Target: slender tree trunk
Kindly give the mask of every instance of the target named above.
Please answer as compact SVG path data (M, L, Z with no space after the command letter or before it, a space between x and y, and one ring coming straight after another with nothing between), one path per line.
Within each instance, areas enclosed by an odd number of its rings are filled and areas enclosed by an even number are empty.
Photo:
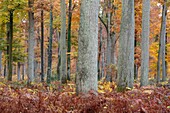
M161 66L161 62L160 64L161 60L161 38L159 41L159 46L158 55L157 68L157 78L156 76L157 80L157 83L161 82L160 81L160 76L161 68L160 70Z
M105 41L106 40L102 39L102 44L101 57L101 77L102 79L105 75L105 69L104 71L105 65L105 51L104 44L105 46Z
M13 61L12 54L12 48L13 34L13 10L11 10L10 12L9 10L10 18L9 31L9 58L8 71L8 81L12 81L12 65Z
M7 73L6 74L7 71L7 67L6 69L7 65L6 67L7 64L5 64L4 67L4 79L6 77Z
M61 10L61 32L60 43L60 47L61 51L60 49L61 55L61 63L60 72L61 80L60 78L62 84L63 83L67 83L67 74L66 70L67 72L66 67L66 9L65 0L60 0Z
M17 70L17 76L19 82L21 80L20 71L20 65L21 67L20 62L18 62L17 65L18 69Z
M168 54L167 53L167 46L166 46L168 43L167 38L167 34L166 32L165 43L165 58ZM168 63L169 62L165 61L165 65L166 77L167 79L167 73Z
M167 72L166 74L166 66L165 61L166 63L165 58L165 50L166 44L165 46L166 40L166 26L167 12L166 0L164 0L163 10L162 8L163 12L162 10L162 19L161 32L160 36L162 48L161 47L162 51L161 50L162 54L161 52L162 56L162 81L166 81L167 77L166 79Z
M25 72L25 64L23 64L22 69L22 80L24 80Z
M44 82L44 12L42 8L41 13L41 82Z
M52 8L53 10L52 6L52 2L51 4L50 15L50 35L49 39L48 52L48 62L47 75L47 83L50 84L51 80L52 66L52 47L53 33L53 15Z
M71 53L70 55L71 49L71 27L72 13L72 0L69 0L69 9L68 22L68 46L67 50L68 54L67 55L67 80L70 80L71 68L70 70L71 64L71 60L70 59Z
M35 42L34 37L34 12L31 10L33 10L32 7L33 9L34 0L29 0L28 3L30 9L28 13L29 21L29 30L28 45L28 83L29 85L32 81L33 83L34 77L34 40Z
M79 33L78 48L79 46L78 53L77 71L76 80L76 90L77 94L82 93L88 93L89 90L93 90L97 91L98 87L97 82L97 72L98 46L98 14L99 4L99 0L95 0L91 1L87 0L83 0L81 1L80 16L80 26Z
M58 43L58 58L57 71L57 76L59 81L60 79L60 71L61 61L61 57L60 53L61 55L60 48L60 41L59 43L60 37L58 32L57 31Z
M102 49L102 40L103 42L102 37L102 32L103 28L102 30L102 24L100 24L100 28L99 33L100 37L99 46L98 59L98 79L99 81L102 77L101 73L102 71L101 66L102 68L101 63Z
M134 17L134 0L122 0L122 12L121 27L119 43L119 49L118 66L118 79L117 84L118 82L117 90L120 91L124 91L127 86L131 88L133 88L134 76L134 24L135 26Z
M141 49L142 47L141 51L142 49L141 53L142 51L141 60L142 58L141 65L141 77L140 86L144 86L148 85L148 81L149 67L149 44L150 28L150 0L143 0L143 4L142 17L142 45Z
M6 55L8 56L6 62L6 64L4 70L4 76L5 78L7 74L8 76L8 68L7 68L9 64L9 23L8 21L6 26L7 34L7 46L6 50L7 48Z

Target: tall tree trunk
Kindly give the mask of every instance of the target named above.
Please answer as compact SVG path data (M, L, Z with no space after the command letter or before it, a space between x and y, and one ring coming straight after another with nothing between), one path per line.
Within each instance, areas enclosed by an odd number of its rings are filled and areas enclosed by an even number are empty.
M109 11L107 14L107 58L106 62L107 66L106 81L108 81L108 82L112 80L112 79L111 75L112 77L111 72L111 48L112 50L111 45L111 11ZM108 9L111 10L112 6L111 8L111 0L108 0L107 6L108 4Z
M70 70L71 64L71 60L70 59L71 53L70 55L71 49L71 27L72 13L72 0L69 0L69 9L68 22L68 46L67 50L68 54L67 55L67 80L70 80L71 68Z
M47 75L47 83L50 84L51 80L52 65L52 47L53 33L53 15L52 8L52 4L51 2L50 15L50 35L49 39L48 52L48 62Z
M102 24L100 24L99 37L100 37L99 46L98 59L98 79L99 81L102 77L101 73L102 71L101 61L102 51L102 40L103 42L102 37L102 32L103 28L102 30Z
M167 0L164 0L164 3L162 11L162 18L161 31L160 36L162 48L161 47L162 51L161 50L162 54L161 52L162 56L162 81L166 81L167 77L166 79L167 72L166 74L166 66L165 61L166 63L165 58L165 50L166 44L165 46L166 40L166 26L167 12L167 8L166 4Z
M117 85L118 83L117 90L120 91L124 91L127 86L131 88L133 88L134 76L134 24L135 26L134 17L134 0L122 0L122 12L121 27L119 43L119 49L118 66L118 78Z
M11 10L10 12L9 10L10 18L9 31L9 58L8 71L8 81L12 81L12 65L13 61L12 54L12 48L13 34L13 10Z
M161 60L161 38L159 41L159 46L158 55L157 68L157 75L156 80L157 78L157 83L161 82L160 81L160 77L161 67L161 62L160 64Z
M137 80L138 78L138 64L134 63L134 79ZM138 47L137 46L137 37L135 35L134 44L134 48ZM134 57L134 62L137 58ZM138 54L136 52L133 54Z
M61 55L61 62L60 73L61 79L60 79L62 83L66 83L67 81L67 74L66 69L67 71L66 66L66 9L65 0L60 0L61 6L61 32L60 43L60 47L61 51L60 49Z
M88 93L89 90L93 90L97 91L98 87L97 82L97 68L98 50L98 14L99 4L99 0L95 0L91 1L87 0L83 0L81 1L80 16L80 26L79 33L78 48L79 46L78 53L77 71L76 80L76 92L77 94L82 93Z
M29 0L28 3L28 5L30 9L28 13L29 21L29 29L28 44L28 83L29 85L32 81L33 83L34 77L34 40L35 42L34 37L34 12L32 11L33 9L34 0Z
M150 28L150 0L143 0L143 4L142 17L142 45L141 49L142 47L141 51L142 49L141 53L142 51L141 55L142 53L141 57L142 61L141 59L141 77L140 86L144 86L148 85L148 81L149 67L149 44Z
M60 53L61 55L60 48L60 44L59 39L60 41L60 36L58 32L57 31L58 44L58 58L57 71L57 77L59 81L60 79L60 72L61 60L61 56Z
M18 62L17 65L18 69L17 67L17 76L19 82L21 80L20 71L20 65L21 67L20 62Z
M166 32L165 41L165 58L168 54L167 53L167 46L166 46L168 43L167 38L167 34ZM166 77L167 79L167 73L168 63L169 62L165 61L165 65Z
M9 64L9 32L10 34L9 30L10 32L9 27L9 23L8 21L6 26L7 34L7 49L6 47L7 51L6 52L7 58L4 69L4 76L5 78L7 74L8 76L8 68L7 68Z
M41 82L44 82L44 12L42 8L41 13Z

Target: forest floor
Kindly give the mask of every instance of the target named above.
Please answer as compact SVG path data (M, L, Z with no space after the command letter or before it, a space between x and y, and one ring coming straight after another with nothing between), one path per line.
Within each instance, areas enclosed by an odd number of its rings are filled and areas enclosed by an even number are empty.
M139 85L136 83L134 89L127 88L127 91L120 93L116 92L116 87L115 83L105 83L99 82L99 92L97 96L92 90L89 94L76 96L75 91L75 83L70 82L66 85L59 87L59 82L53 82L49 87L45 84L39 83L35 83L28 87L25 81L17 82L7 82L0 78L0 112L3 113L170 113L170 89L169 85L159 85L159 87L154 86L150 86L139 88Z

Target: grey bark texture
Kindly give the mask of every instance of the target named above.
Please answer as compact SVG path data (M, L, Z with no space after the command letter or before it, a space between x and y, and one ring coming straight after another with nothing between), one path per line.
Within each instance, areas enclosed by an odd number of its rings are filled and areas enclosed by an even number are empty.
M124 91L127 86L132 88L133 87L134 75L134 27L135 23L134 18L134 0L122 0L122 12L121 27L119 43L119 48L118 65L118 81L117 79L118 87L117 91Z
M166 73L167 75L166 70L165 51L166 36L166 23L167 13L166 0L165 1L165 2L162 9L162 16L161 29L160 33L159 48L158 55L157 70L157 83L161 82L160 81L161 65L161 59L162 61L162 81L166 81Z
M106 81L109 81L107 82L111 81L112 78L111 75L112 77L111 72L111 49L112 51L111 44L111 13L110 10L107 14L107 58L106 62L107 66ZM109 9L111 9L112 4L111 6L111 0L108 0L108 3L107 4Z
M17 64L17 77L19 82L21 80L20 71L20 67L21 65L19 61Z
M28 84L30 84L34 79L34 40L35 42L34 37L34 14L32 10L33 5L34 1L35 0L29 0L28 2L29 8L31 8L31 10L29 10L28 14L29 20L29 29L28 44Z
M166 44L165 46L166 40L166 26L167 12L166 0L164 0L165 2L163 6L162 17L161 31L160 36L161 44L161 48L162 52L161 50L162 54L161 52L162 56L162 81L166 81L166 74L167 74L166 70L166 66L165 61L166 63L165 58L165 52Z
M66 83L67 81L67 73L66 69L67 71L66 67L67 69L66 64L66 59L67 61L66 54L66 48L67 50L66 45L66 9L65 0L60 0L61 10L61 32L60 43L61 61L60 71L60 75L61 79L60 77L62 83Z
M100 27L99 33L100 41L99 42L99 46L98 59L98 79L99 81L102 77L102 72L101 74L102 70L101 62L102 50L102 40L103 42L102 37L102 32L103 28L102 30L102 24L100 22L100 26L99 29Z
M143 0L142 17L142 37L141 52L142 53L141 56L141 75L140 86L144 86L148 85L148 81L149 67L149 43L150 27L150 0Z
M52 47L53 33L53 15L52 8L53 10L52 6L52 2L51 4L50 13L50 34L48 48L48 62L47 75L47 84L50 84L51 82L52 68Z
M83 0L81 1L80 16L80 27L79 31L78 50L78 60L77 65L76 84L76 90L77 94L82 93L88 93L89 90L93 90L97 91L98 87L97 82L97 74L98 47L98 14L99 4L99 0Z

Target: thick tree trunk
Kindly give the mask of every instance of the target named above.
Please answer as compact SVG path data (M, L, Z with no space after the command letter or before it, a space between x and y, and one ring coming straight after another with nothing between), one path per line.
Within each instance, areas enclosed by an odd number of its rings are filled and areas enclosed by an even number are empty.
M9 31L9 44L8 42L9 46L9 57L8 70L8 81L12 81L12 65L13 61L12 54L12 48L13 34L13 10L11 10L10 12L9 10L10 18Z
M48 52L48 62L47 75L47 83L50 84L51 80L52 66L52 47L53 33L53 15L52 8L52 4L51 2L50 16L50 35L49 39Z
M112 80L112 79L111 75L112 77L111 72L111 49L112 51L111 42L111 13L110 10L107 14L107 58L106 62L107 66L106 81L108 81L108 82ZM108 0L108 9L111 10L111 0Z
M72 0L69 0L69 9L68 22L68 44L67 53L68 51L67 58L67 80L70 80L70 76L71 70L70 68L71 64L70 55L71 57L70 51L71 53L71 27L72 13Z
M134 0L122 0L122 12L121 27L119 43L119 49L118 66L118 79L117 84L118 82L117 90L120 91L124 91L127 86L131 88L133 88L134 76L134 24L135 26L134 17Z
M92 0L94 1L87 0L83 0L81 1L81 5L80 12L81 12L80 17L80 26L79 33L78 48L79 46L78 53L77 71L76 80L76 90L77 94L82 93L88 93L89 90L93 90L97 91L98 87L97 82L97 68L98 50L98 14L99 4L99 0Z
M66 9L65 0L60 0L61 2L61 31L60 44L61 60L60 75L61 79L60 79L63 84L66 83L67 83L67 71L66 67L67 69L66 64L67 66L66 61Z
M141 53L142 51L141 55L142 53L141 57L142 61L141 59L141 75L140 86L144 86L148 85L148 81L149 67L149 44L150 28L150 0L143 0L143 4L142 17L142 45L141 49L142 47L141 51L142 49Z
M42 8L41 13L41 82L44 82L44 12Z
M167 77L166 79L167 72L166 74L166 66L165 61L166 63L165 58L165 52L166 44L165 46L166 40L166 26L167 12L166 0L164 0L164 3L162 11L162 18L161 31L160 35L161 43L162 47L161 45L162 49L161 47L162 51L161 50L162 54L161 52L162 56L162 81L166 81Z
M33 9L34 0L29 0L28 3L30 9L28 13L29 21L29 29L28 44L28 83L29 85L32 81L33 83L34 77L34 40L35 42L34 37L34 12L31 10L33 10L32 7Z

